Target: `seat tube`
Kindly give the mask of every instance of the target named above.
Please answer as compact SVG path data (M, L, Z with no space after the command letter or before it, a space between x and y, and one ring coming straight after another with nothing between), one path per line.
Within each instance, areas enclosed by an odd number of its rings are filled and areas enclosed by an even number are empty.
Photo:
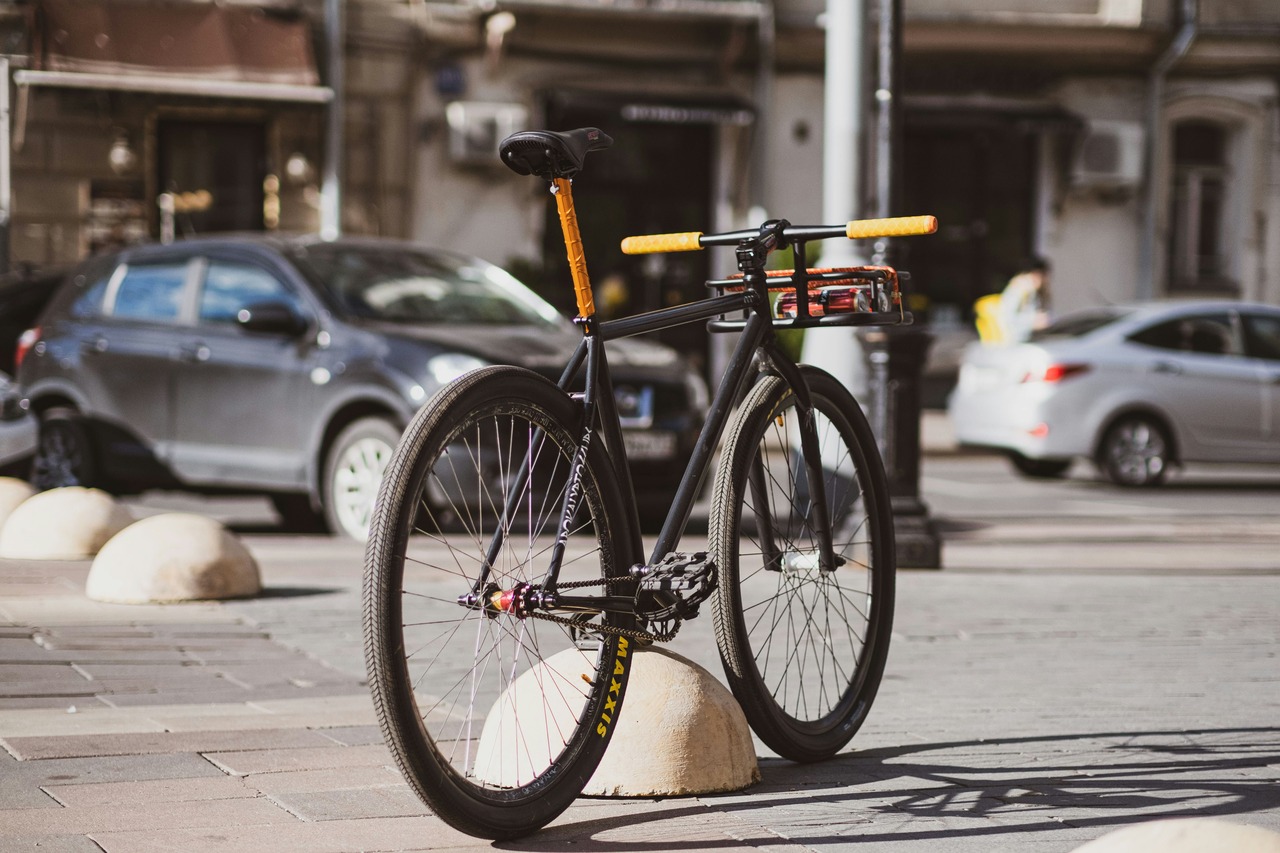
M590 320L594 315L594 301L587 268L585 256L572 195L572 184L568 178L554 178L552 190L555 197L578 307L579 317Z

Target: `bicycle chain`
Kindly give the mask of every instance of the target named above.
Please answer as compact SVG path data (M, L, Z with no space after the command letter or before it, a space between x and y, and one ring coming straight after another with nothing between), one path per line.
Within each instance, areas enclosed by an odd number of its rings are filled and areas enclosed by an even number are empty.
M571 619L537 611L530 614L530 618L535 618L564 625L580 631L587 630L596 633L624 637L641 643L666 642L674 638L679 630L681 623L677 621L669 632L656 633L597 623L589 626Z
M683 623L676 619L673 626L669 631L657 633L597 623L590 626L591 631L599 633L622 637L639 642L651 643L656 642L667 642L675 637ZM608 588L622 582L633 582L631 578L602 578L604 579L557 583L556 589L574 589L602 585ZM530 617L567 626L582 631L586 626L582 623L546 612L535 610L529 613Z

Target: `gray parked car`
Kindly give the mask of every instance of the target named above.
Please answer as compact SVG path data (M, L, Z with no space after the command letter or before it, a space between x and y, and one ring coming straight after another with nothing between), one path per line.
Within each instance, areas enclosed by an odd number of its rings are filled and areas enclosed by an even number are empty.
M364 537L371 503L392 448L411 416L439 387L468 370L491 363L519 364L556 379L581 334L555 310L503 270L477 259L389 240L251 237L200 238L170 245L137 247L92 258L69 274L39 320L19 341L17 378L42 426L32 477L38 488L91 483L122 494L156 488L269 495L287 524ZM707 387L678 354L657 344L633 340L611 352L636 490L652 515L664 508L701 424Z
M25 467L37 446L37 423L22 404L22 396L7 374L0 373L0 474L19 473L18 469Z
M1020 472L1033 477L1061 477L1076 457L1091 458L1108 478L1121 485L1142 486L1161 483L1171 466L1184 462L1280 463L1280 307L1246 303L1196 301L1099 308L1064 317L1023 345L970 347L948 407L959 443L1003 449Z

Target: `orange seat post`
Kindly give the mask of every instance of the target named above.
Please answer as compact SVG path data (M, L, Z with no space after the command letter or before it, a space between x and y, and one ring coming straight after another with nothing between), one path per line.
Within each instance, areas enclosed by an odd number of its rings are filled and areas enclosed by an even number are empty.
M576 297L579 316L584 319L591 319L595 313L593 296L588 274L584 251L572 196L571 181L565 178L555 178L553 186L561 226Z

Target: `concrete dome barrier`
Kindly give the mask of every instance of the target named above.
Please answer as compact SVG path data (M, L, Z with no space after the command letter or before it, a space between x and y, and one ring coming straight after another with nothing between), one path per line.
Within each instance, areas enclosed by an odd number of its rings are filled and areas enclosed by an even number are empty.
M582 793L597 796L677 796L741 790L759 781L760 775L748 724L730 692L701 666L664 649L649 648L636 651L625 702L607 753ZM551 669L551 674L535 668L521 675L494 704L481 731L475 768L481 779L504 786L530 777L530 762L544 767L559 743L547 743L537 735L564 730L564 721L571 722L577 709L562 703L544 703L537 686L565 678L576 683L592 672L589 658L573 648L557 654L539 666ZM536 753L521 766L513 758Z
M127 527L104 545L91 566L86 585L86 593L90 599L119 603L149 603L236 598L256 595L262 590L258 565L245 546L219 522L203 516L183 513L167 513L146 518Z
M1280 834L1266 829L1207 818L1161 820L1127 827L1108 834L1076 848L1074 853L1280 853Z
M79 560L93 557L108 540L133 522L133 516L109 494L98 489L66 487L33 494L14 509L0 529L0 557L22 559Z
M29 483L21 479L10 477L0 477L0 529L16 507L37 493Z

